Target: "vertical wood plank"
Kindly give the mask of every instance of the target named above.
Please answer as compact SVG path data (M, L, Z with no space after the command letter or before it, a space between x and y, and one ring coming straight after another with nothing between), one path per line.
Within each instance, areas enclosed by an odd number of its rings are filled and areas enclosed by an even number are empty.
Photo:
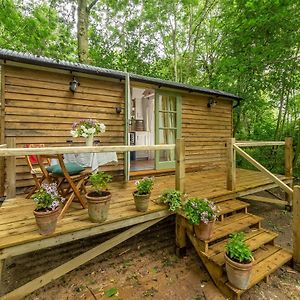
M6 162L7 170L6 168L7 176L7 199L12 198L14 198L16 195L16 158L15 156L11 156L6 158ZM5 140L7 140L7 147L10 148L16 148L16 141L15 137L9 137Z
M233 147L233 146L235 143L235 138L229 138L227 141L227 189L231 191L234 191L236 188L236 152Z
M300 271L300 186L294 186L293 201L293 262L294 268L298 271Z
M4 144L5 142L5 70L4 66L0 66L0 144ZM3 197L5 193L5 159L4 157L0 157L0 197Z
M183 193L185 192L185 148L184 139L182 138L180 138L176 140L176 163L175 182L175 188Z
M2 275L4 271L5 264L5 260L3 259L1 260L0 261L0 287L1 285Z
M286 137L285 140L285 176L291 177L293 172L293 165L292 167L293 161L293 151L292 147L293 141L291 137Z
M285 140L285 176L290 177L294 176L293 175L293 139L290 137L286 137ZM290 194L286 193L285 194L285 198L289 204L289 210L292 205L292 197Z
M176 215L176 255L180 257L185 255L186 253L186 246L187 242L186 229L184 225L185 219L181 215L177 214Z

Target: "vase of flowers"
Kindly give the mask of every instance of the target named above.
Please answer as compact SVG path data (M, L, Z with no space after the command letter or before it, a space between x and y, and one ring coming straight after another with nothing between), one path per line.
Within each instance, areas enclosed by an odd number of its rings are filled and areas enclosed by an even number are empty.
M86 197L88 205L88 210L90 221L100 223L105 221L108 217L108 213L111 197L111 193L107 189L107 184L112 181L112 177L104 172L99 171L90 175L89 180L92 186L92 190L87 193Z
M226 251L225 252L225 258L226 270L229 282L236 288L244 290L248 288L251 276L253 264L253 259L252 252L248 245L245 242L245 236L244 232L238 232L240 233L235 233L231 235L225 247Z
M73 137L82 137L86 138L86 144L87 146L91 146L93 145L93 141L94 135L98 134L99 133L104 133L106 128L104 124L96 121L92 119L83 119L78 122L74 122L72 126L72 128L70 132Z
M183 193L177 190L173 189L170 189L163 191L159 198L160 202L168 205L170 211L173 212L179 212L182 208L182 198L184 197Z
M216 205L212 202L206 199L202 199L197 197L190 197L184 205L184 212L186 217L189 221L189 223L193 224L196 237L201 240L209 240L211 237L213 232L213 228L215 221L217 217L218 209Z
M36 208L33 212L35 217L38 228L39 233L42 235L50 235L55 231L58 217L60 212L60 204L65 200L59 195L56 183L46 184L48 183L43 183L40 189L34 193L31 197L36 204Z
M135 182L136 186L136 190L133 193L133 195L136 207L136 210L140 212L146 212L148 208L149 204L149 200L151 192L154 182L154 178L146 177L142 179Z

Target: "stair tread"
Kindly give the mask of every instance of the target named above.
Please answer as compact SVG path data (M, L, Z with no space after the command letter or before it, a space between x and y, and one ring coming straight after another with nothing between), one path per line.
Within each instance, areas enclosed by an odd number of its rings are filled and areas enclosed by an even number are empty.
M283 249L278 246L268 245L265 250L261 250L258 256L257 255L257 260L254 264L252 271L250 282L247 290L249 289L269 275L274 272L283 265L292 259L292 254L286 250ZM225 284L238 295L240 295L245 292L245 290L241 290L234 287L228 282Z
M277 233L273 232L263 229L251 229L247 232L245 236L245 240L247 244L250 248L253 251L270 242L275 239L278 235ZM218 265L221 266L225 263L224 255L225 249L225 244L227 243L228 239L227 239L218 243L211 245L208 250L206 254L209 258L211 260Z
M232 200L228 200L218 203L217 204L217 205L220 211L218 215L220 216L221 215L227 214L235 211L240 210L249 206L250 206L250 204L246 202L244 202L240 200L234 199L230 199Z
M256 224L262 220L263 220L263 218L247 213L238 213L224 219L223 221L216 221L213 231L212 238L206 241L205 242L205 243L209 243L219 239L228 235L235 232L244 230L245 229L252 225Z

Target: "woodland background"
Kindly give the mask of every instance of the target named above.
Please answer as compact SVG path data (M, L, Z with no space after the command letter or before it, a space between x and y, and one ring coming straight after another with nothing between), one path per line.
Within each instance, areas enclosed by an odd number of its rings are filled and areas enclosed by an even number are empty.
M283 140L285 136L292 136L294 140L294 173L300 175L300 95L299 91L300 75L300 16L299 1L293 0L111 0L0 0L0 48L4 48L73 61L78 61L106 68L129 71L134 73L227 91L242 97L241 105L234 110L234 135L239 140ZM274 172L282 170L283 162L282 148L247 149L260 162ZM240 159L238 164L246 164Z

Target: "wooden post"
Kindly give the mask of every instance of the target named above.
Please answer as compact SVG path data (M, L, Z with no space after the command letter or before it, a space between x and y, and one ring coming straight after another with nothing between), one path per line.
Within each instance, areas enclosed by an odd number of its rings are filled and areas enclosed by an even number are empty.
M285 176L290 177L294 176L293 175L293 141L291 137L286 137L285 140ZM288 203L289 203L288 208L290 210L293 200L291 195L287 193L285 193L285 198Z
M185 192L185 150L184 139L182 138L180 138L176 140L176 163L175 182L175 188L183 193Z
M1 287L2 275L4 271L5 265L5 259L1 259L3 260L0 260L0 285Z
M227 141L227 189L231 191L234 191L236 188L236 152L233 147L233 146L235 143L235 138L229 138Z
M11 156L6 158L6 164L7 170L6 168L7 176L7 199L12 198L14 198L16 195L16 158L15 156ZM7 147L10 148L16 148L16 141L15 137L8 137L7 140Z
M293 265L295 270L300 271L300 186L294 186L293 201Z
M186 221L185 218L178 214L176 216L176 255L179 257L181 257L185 255L186 253L186 248L187 240L186 229L184 225Z
M293 141L291 137L286 137L285 140L285 176L290 177L292 177L293 169L292 171L293 163L293 149L292 147Z

